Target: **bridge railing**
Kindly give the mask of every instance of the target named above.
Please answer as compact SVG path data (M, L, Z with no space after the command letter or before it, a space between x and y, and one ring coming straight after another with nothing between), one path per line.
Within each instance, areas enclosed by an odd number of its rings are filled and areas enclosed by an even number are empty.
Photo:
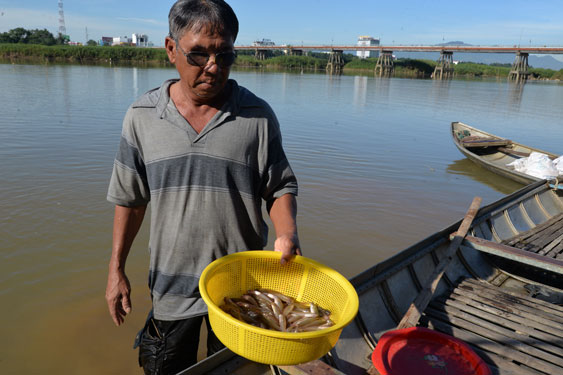
M563 47L547 47L535 46L523 47L515 46L511 47L505 46L404 46L400 45L386 46L382 45L378 46L337 45L283 45L267 46L237 45L234 50L286 50L323 51L339 50L346 51L378 51L389 50L399 52L437 52L448 51L462 53L519 53L517 52L532 54L563 54Z

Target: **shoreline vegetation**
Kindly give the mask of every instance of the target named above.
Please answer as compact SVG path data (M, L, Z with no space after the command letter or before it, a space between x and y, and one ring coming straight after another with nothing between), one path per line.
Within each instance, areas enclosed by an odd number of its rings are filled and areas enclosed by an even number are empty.
M4 63L67 64L112 65L147 67L173 67L169 62L164 48L143 48L127 46L81 46L26 44L21 43L5 43L0 45L0 62ZM328 61L328 55L321 53L312 53L307 56L292 56L284 55L278 52L263 60L255 59L253 51L240 51L238 55L234 68L311 71L324 72ZM506 78L511 68L510 64L486 64L467 62L460 62L454 66L454 78L488 78L493 77ZM396 59L394 63L394 72L393 76L409 78L430 78L437 62L430 60L406 59ZM344 54L343 74L373 74L377 58L361 59L353 55ZM563 69L558 71L547 69L529 67L530 74L529 79L544 80L563 80Z

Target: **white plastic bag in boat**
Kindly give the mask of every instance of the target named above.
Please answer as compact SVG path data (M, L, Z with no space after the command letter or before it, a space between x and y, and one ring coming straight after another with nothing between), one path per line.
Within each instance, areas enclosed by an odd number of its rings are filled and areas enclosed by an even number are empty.
M511 163L507 164L507 166L512 167L517 171L542 179L553 179L559 175L559 171L550 158L545 154L536 152L532 152L529 157L518 159Z
M515 160L507 165L510 168L515 170L516 171L525 173L524 172L526 168L526 166L528 157L524 157Z
M558 171L560 176L563 176L563 156L561 156L552 161L555 167Z

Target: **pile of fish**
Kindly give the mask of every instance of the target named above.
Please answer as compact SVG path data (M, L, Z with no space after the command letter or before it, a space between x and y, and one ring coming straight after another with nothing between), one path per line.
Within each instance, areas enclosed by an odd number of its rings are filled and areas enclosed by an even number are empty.
M239 298L234 298L224 297L224 304L219 307L237 319L254 326L284 332L304 332L315 331L327 328L333 326L334 322L330 318L331 312L322 308L313 302L307 303L299 302L292 298L281 293L267 289L250 290Z

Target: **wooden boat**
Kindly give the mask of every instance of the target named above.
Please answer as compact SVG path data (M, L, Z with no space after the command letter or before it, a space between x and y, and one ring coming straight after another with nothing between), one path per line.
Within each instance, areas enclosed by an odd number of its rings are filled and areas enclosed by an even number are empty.
M545 181L539 181L479 210L465 238L441 280L435 293L418 324L463 340L487 363L493 374L500 375L529 374L563 374L563 305L563 233L563 191L551 189ZM371 363L370 357L380 337L386 332L395 328L441 259L461 221L459 221L438 232L350 279L360 298L359 313L353 322L346 327L335 347L323 359L302 365L277 367L251 362L225 349L180 373L184 375L207 374L377 374Z
M538 178L524 173L518 172L506 165L520 158L529 156L531 152L539 152L547 155L552 159L556 159L558 155L542 150L520 144L508 139L499 137L475 128L460 122L452 122L451 127L451 133L454 143L461 153L474 162L493 172L523 184L527 184L541 180Z

